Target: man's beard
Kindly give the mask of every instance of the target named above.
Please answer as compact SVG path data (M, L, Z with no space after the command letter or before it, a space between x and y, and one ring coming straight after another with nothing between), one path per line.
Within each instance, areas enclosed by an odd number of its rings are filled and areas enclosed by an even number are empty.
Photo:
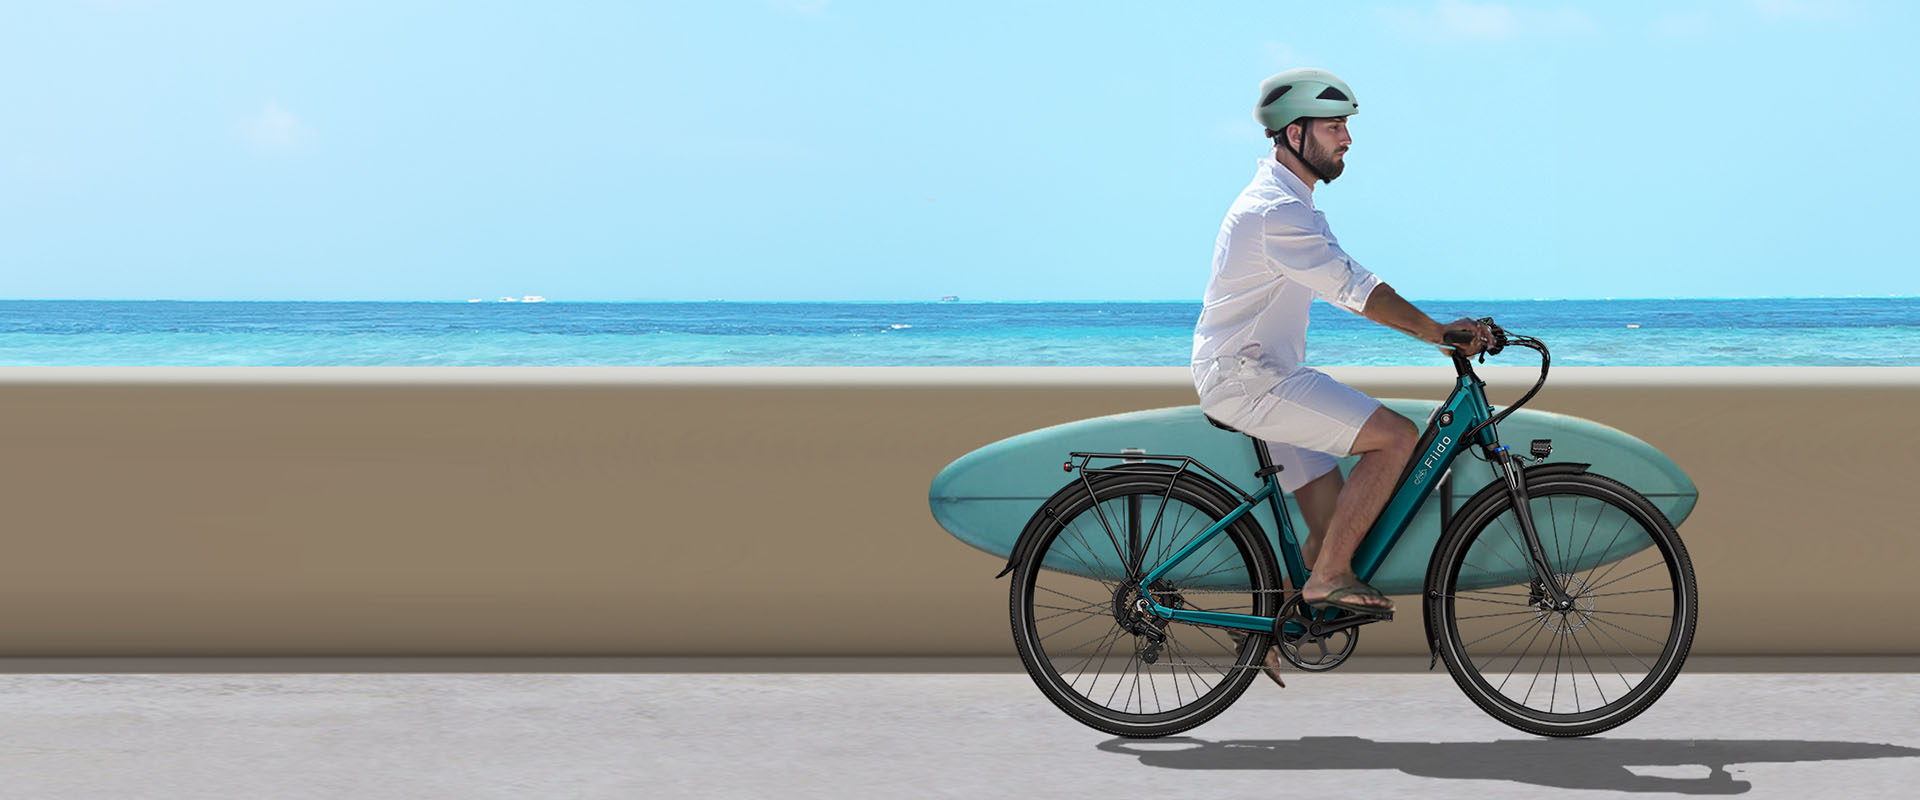
M1330 153L1319 150L1313 143L1313 139L1309 137L1305 143L1306 147L1301 154L1304 161L1316 172L1320 175L1323 181L1330 183L1344 171L1344 159L1337 159Z

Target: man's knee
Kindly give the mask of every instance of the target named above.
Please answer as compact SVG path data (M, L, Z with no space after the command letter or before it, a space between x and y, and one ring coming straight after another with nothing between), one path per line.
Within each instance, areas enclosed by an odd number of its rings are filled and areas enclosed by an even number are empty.
M1419 438L1415 422L1381 405L1372 413L1355 439L1351 452L1356 454L1377 451L1410 453Z

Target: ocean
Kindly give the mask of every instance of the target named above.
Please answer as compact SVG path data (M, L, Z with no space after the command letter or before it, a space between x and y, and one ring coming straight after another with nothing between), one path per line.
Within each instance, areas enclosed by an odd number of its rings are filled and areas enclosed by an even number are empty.
M655 302L599 303L44 301L0 301L0 366L1186 366L1200 303L1190 302ZM1920 366L1920 298L1887 298L1415 301L1416 307L1439 319L1491 316L1504 328L1544 340L1559 366ZM1339 309L1316 302L1308 338L1308 363L1317 366L1440 364L1436 349ZM1532 351L1514 350L1487 363L1537 364Z

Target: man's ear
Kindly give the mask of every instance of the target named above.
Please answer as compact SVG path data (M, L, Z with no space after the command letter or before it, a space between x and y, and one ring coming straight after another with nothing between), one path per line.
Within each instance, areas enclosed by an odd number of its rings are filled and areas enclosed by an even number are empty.
M1291 144L1294 152L1303 152L1306 139L1308 120L1304 118L1289 124L1283 133ZM1294 135L1297 130L1298 136Z

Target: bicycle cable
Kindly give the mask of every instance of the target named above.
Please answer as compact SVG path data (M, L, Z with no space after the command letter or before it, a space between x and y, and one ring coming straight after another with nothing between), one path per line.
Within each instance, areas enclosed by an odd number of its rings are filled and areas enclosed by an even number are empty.
M1461 441L1472 442L1473 438L1481 429L1497 423L1521 407L1538 393L1547 379L1550 362L1550 354L1545 344L1536 338L1509 334L1504 336L1504 344L1515 345L1535 350L1541 354L1541 372L1536 384L1517 401L1495 415L1470 429L1462 435Z

